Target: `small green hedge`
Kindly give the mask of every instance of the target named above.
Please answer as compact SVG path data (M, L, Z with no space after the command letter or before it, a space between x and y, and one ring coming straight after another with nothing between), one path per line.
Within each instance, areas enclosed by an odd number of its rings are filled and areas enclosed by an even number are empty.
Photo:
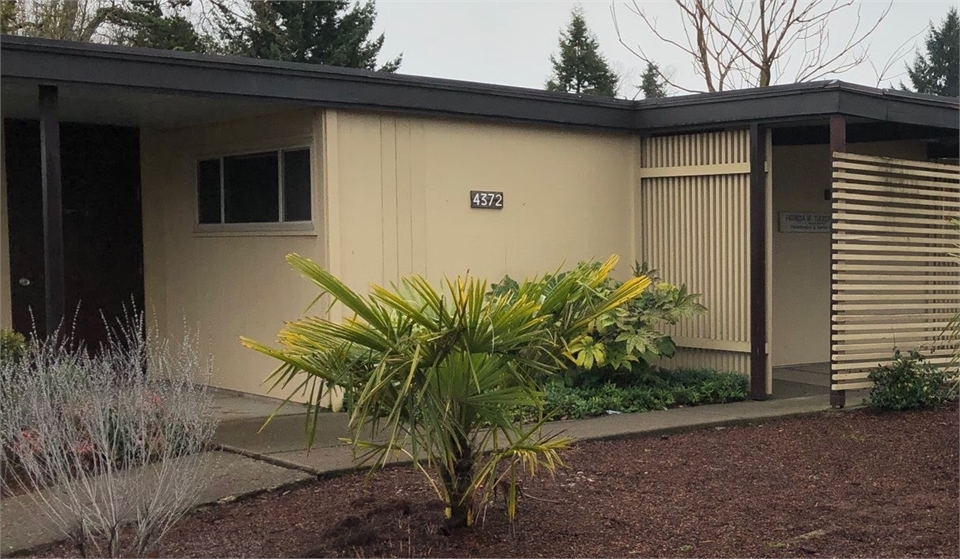
M546 395L546 411L553 412L552 419L577 419L602 415L612 412L631 413L665 409L680 406L734 402L746 399L748 390L748 377L742 374L704 369L686 369L668 370L656 369L637 376L633 382L625 386L609 383L595 387L570 387L558 381L548 383L544 388ZM536 419L529 414L521 412L518 419L529 420Z
M898 411L911 409L936 407L952 399L955 395L953 391L955 384L946 370L929 363L918 351L911 351L905 355L899 349L895 349L893 364L886 366L881 366L872 370L867 378L875 383L866 402L872 409Z
M26 338L21 334L12 330L4 328L0 328L0 361L5 362L18 362L22 358L26 351Z

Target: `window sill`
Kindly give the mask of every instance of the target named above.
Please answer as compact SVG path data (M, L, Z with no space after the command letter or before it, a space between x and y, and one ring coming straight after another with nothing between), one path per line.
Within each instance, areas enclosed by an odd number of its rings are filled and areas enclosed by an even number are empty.
M231 237L306 236L317 237L318 233L312 222L300 223L264 223L242 224L215 224L195 225L194 232L194 237Z

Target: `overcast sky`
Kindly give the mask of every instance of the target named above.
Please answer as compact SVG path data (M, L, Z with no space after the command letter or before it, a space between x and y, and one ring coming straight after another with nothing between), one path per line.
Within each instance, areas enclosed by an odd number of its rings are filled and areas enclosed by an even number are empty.
M381 59L404 53L400 73L528 87L542 88L551 71L548 55L557 52L559 32L569 21L571 10L578 2L566 0L436 1L378 0L378 28L387 34ZM912 60L914 48L922 45L925 33L910 41L913 36L927 28L931 20L939 23L955 0L894 0L890 13L872 37L869 52L876 65L881 66L907 40L908 60ZM611 0L581 0L588 26L594 32L611 67L625 77L620 96L633 97L643 64L620 44L611 14ZM626 10L621 0L616 5L621 32L629 45L639 44L685 87L703 89L703 79L693 73L690 60L677 50L663 45L647 31L640 19ZM651 16L658 17L658 27L664 34L682 39L683 33L677 9L671 0L636 0ZM876 72L867 64L844 74L840 79L872 86L878 85ZM844 16L830 21L836 42L856 24L856 10L847 8ZM863 0L861 8L861 17L872 24L887 5L887 1ZM902 71L903 63L898 63L894 74ZM891 83L889 79L880 84L885 87Z

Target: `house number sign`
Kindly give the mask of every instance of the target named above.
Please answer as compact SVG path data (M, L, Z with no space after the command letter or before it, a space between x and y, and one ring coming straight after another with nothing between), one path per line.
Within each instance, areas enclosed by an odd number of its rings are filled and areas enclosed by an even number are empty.
M472 190L470 193L470 207L478 209L503 209L503 203L504 201L503 192L493 191L480 191Z

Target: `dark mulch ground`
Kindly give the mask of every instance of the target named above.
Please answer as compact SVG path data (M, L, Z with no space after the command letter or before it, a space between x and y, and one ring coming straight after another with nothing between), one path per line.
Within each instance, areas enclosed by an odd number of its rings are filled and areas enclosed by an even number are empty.
M960 556L958 486L958 411L953 408L882 416L865 411L828 413L755 425L706 430L667 437L580 443L564 456L569 468L550 481L527 482L518 520L511 530L501 509L489 509L483 525L447 537L438 533L443 513L428 485L408 467L394 468L378 474L367 485L360 473L202 510L183 521L165 538L158 555L173 557L431 556L444 557L797 557L956 557ZM50 555L69 552L63 547L49 550Z

